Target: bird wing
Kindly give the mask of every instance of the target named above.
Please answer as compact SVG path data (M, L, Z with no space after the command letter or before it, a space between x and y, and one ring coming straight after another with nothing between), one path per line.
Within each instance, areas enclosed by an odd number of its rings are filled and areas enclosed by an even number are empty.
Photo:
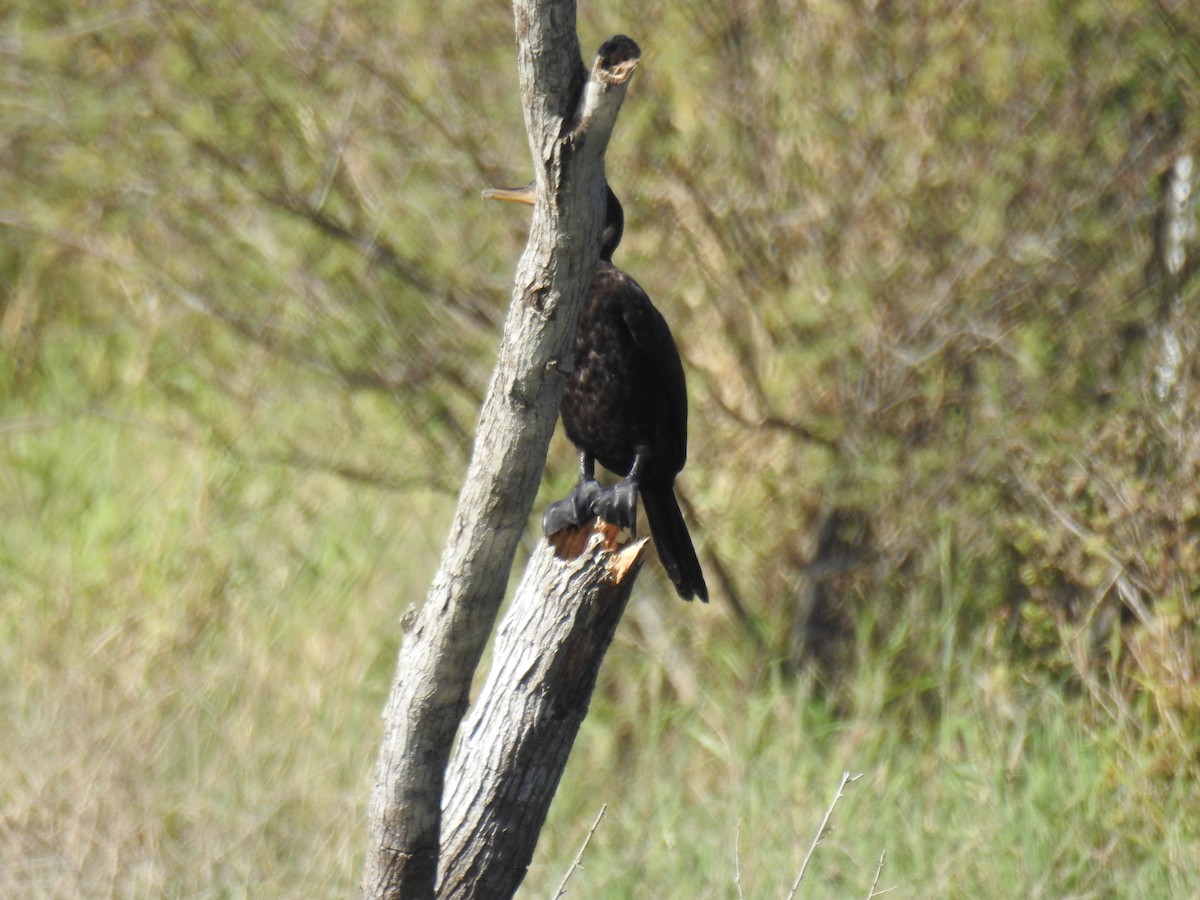
M678 349L666 320L637 282L622 272L628 288L624 295L621 314L635 344L643 354L651 376L661 387L666 404L665 414L667 431L674 439L678 468L682 468L686 459L687 443L687 399L685 375Z

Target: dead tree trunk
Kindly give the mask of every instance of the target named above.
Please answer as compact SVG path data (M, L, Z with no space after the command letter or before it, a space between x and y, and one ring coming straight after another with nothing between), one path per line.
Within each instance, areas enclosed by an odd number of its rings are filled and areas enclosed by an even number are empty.
M539 192L529 242L522 257L497 363L481 413L473 453L442 559L425 603L407 628L385 712L385 728L369 810L369 841L363 885L364 897L432 898L438 869L444 775L455 735L466 708L472 679L500 605L517 543L526 524L556 420L563 364L568 364L579 311L596 262L604 205L603 155L629 78L641 53L629 38L614 38L604 45L589 75L582 66L575 32L575 3L561 0L515 0L519 68L526 122Z
M646 539L617 549L615 528L607 526L600 530L588 529L559 533L565 539L554 548L543 542L531 560L511 606L497 632L490 675L464 724L460 743L447 775L437 895L449 898L510 898L522 881L579 728L585 716L601 664L630 595Z

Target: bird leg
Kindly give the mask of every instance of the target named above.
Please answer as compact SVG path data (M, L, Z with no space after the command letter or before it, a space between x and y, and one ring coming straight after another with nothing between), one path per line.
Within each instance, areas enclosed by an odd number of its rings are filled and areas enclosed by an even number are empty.
M592 503L593 514L614 525L627 530L636 537L638 492L640 479L643 467L643 454L638 452L628 475L611 488L602 490Z
M547 537L567 527L578 527L595 517L594 507L603 490L595 478L594 460L591 454L581 450L579 457L580 465L579 480L568 496L549 505L543 515L543 533Z

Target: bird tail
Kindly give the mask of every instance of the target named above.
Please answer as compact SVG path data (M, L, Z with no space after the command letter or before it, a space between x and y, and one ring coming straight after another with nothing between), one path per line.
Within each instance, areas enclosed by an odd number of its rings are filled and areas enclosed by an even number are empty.
M686 601L696 597L704 602L708 602L708 593L701 567L680 508L670 485L664 488L648 488L641 491L642 499L651 532L662 564L680 596Z

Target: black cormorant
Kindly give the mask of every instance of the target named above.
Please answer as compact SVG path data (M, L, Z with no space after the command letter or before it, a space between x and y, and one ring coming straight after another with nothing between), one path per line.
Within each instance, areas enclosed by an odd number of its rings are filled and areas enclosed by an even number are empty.
M542 521L546 536L568 526L579 526L597 516L620 527L636 531L637 497L640 492L660 559L682 599L709 599L702 571L674 492L674 480L685 464L687 444L687 399L683 367L670 329L643 289L611 261L623 234L624 212L612 189L606 187L607 206L600 255L578 326L573 365L566 383L560 411L566 434L580 451L580 480L569 496L548 506ZM533 205L535 196L533 187L486 190L487 197ZM594 461L623 478L615 485L604 489L594 478Z

